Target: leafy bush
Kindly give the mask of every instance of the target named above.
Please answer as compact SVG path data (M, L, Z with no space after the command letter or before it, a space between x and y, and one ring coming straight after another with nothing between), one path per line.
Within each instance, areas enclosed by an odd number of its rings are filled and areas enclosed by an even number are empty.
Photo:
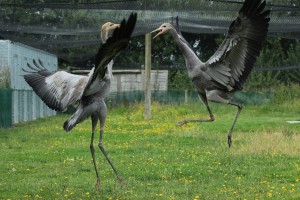
M282 84L277 87L276 88L273 92L274 95L273 100L274 103L281 104L285 102L289 102L291 103L295 101L299 101L300 99L300 85L298 84L292 84L288 86Z
M283 67L297 66L299 62L300 52L300 45L298 41L272 37L267 39L262 50L260 55L258 58L255 66L268 68L274 67L283 68L283 70L273 71L255 71L254 67L254 70L250 75L245 85L245 89L249 90L254 89L271 89L282 84L288 85L300 82L300 70L292 70L288 71Z

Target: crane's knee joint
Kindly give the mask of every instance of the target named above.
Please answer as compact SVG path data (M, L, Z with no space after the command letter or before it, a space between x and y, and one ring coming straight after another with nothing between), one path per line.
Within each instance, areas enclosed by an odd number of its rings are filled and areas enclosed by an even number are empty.
M237 106L239 110L242 110L243 106L242 104L233 102L229 102L230 106L231 105Z
M103 149L104 147L103 148L103 143L101 142L99 142L98 145L99 148Z
M94 152L94 148L93 144L90 144L90 149L93 153Z

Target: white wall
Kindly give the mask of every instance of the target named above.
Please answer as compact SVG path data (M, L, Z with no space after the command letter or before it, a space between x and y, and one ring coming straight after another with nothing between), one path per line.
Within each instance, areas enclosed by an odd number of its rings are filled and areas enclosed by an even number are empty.
M22 68L27 68L27 63L32 64L32 60L34 59L38 60L39 59L43 62L44 66L50 71L57 71L57 57L54 55L49 53L23 44L17 43L7 40L0 40L0 68L4 67L8 67L10 72L10 88L13 90L12 95L12 124L14 124L25 121L37 119L37 118L51 116L56 114L56 112L48 108L33 91L31 87L27 84L22 75L26 74L22 70Z

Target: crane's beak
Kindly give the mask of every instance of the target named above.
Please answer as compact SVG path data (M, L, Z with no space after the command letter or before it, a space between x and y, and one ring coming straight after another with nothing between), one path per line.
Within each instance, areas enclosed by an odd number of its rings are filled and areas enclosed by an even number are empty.
M163 30L160 28L158 28L154 30L149 33L153 33L157 32L157 33L153 38L153 39L162 34L163 34Z
M115 29L120 27L120 24L114 24L110 27L108 28L111 30L115 30Z

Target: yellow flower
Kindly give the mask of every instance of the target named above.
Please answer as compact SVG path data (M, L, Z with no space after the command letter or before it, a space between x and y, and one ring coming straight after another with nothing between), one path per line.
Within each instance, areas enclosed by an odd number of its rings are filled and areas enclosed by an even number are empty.
M197 195L194 197L194 200L198 200L200 197L201 196Z
M272 193L269 192L268 195L270 197L272 197Z
M295 189L293 187L290 191L291 193L295 192Z

